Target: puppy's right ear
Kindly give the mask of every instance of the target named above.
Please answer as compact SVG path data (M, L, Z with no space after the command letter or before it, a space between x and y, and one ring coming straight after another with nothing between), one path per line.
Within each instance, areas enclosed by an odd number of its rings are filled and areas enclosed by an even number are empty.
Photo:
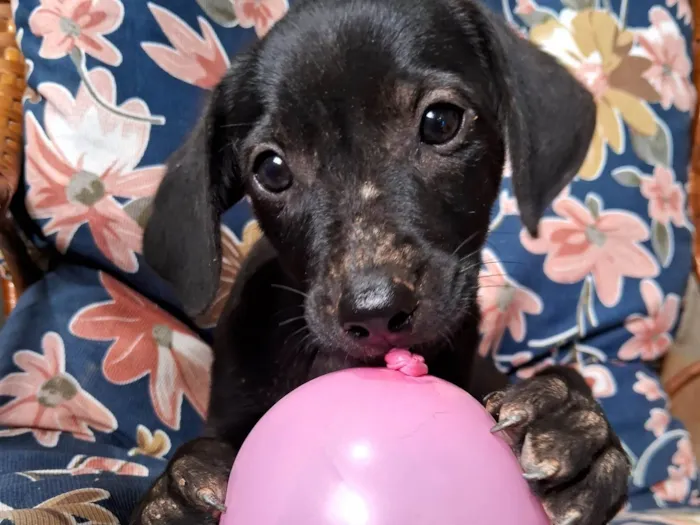
M235 86L231 76L227 75L211 94L204 114L185 142L168 160L166 174L156 194L151 214L144 233L143 252L147 263L162 277L172 285L187 314L194 317L205 311L212 301L218 288L221 268L220 215L243 197L243 186L239 167L227 124L233 105Z

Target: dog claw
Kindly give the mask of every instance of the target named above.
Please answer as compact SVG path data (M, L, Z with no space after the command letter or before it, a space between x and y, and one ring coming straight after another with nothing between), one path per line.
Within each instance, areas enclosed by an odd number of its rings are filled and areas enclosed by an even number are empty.
M559 465L554 462L543 464L540 468L531 469L523 474L524 479L531 481L539 481L547 479L554 475L559 469Z
M488 403L488 401L494 397L500 391L496 390L488 394L483 397L482 402L484 405Z
M212 493L207 491L199 494L199 497L201 500L220 512L225 513L227 509L225 505L218 500Z
M523 414L513 414L515 415L508 416L500 420L490 431L492 433L496 433L511 427L517 425L523 421L527 417Z
M523 478L529 481L540 481L549 478L550 474L546 472L542 471L534 471L528 472L523 473Z
M581 517L581 515L578 511L574 513L570 514L566 517L565 517L563 521L557 522L556 525L573 525L579 521Z

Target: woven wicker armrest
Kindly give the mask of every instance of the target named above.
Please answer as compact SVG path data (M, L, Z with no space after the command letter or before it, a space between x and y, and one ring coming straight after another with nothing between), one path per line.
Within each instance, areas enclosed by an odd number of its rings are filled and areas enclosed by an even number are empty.
M22 124L23 120L22 101L26 85L25 75L26 71L25 61L16 43L14 23L9 0L0 0L0 246L2 260L0 263L5 315L13 308L19 295L36 277L36 268L28 256L24 245L18 235L8 211L9 204L17 188L20 177L22 146Z

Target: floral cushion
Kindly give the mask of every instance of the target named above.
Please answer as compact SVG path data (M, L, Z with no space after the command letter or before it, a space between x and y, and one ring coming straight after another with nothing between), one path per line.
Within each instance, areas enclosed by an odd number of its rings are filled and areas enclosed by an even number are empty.
M211 355L207 342L242 260L261 233L245 201L227 212L221 234L224 257L220 290L210 311L195 320L186 319L167 285L146 266L140 254L143 225L167 159L197 119L203 93L212 88L228 65L228 56L268 30L287 9L286 0L187 0L178 3L134 0L21 0L14 2L19 39L30 70L25 105L25 182L13 212L30 239L40 246L66 255L63 262L24 295L0 335L0 430L0 518L42 522L49 515L105 523L124 521L136 500L176 447L199 432L206 411ZM480 350L517 381L554 362L577 367L587 378L625 444L634 465L628 514L620 523L686 523L678 517L639 514L661 506L682 510L698 504L697 471L686 431L670 415L653 363L670 348L690 267L690 224L685 211L690 119L695 103L689 55L691 11L687 0L487 0L519 32L559 58L596 96L599 126L579 178L558 197L534 240L523 232L507 175L495 209L481 277L482 339Z

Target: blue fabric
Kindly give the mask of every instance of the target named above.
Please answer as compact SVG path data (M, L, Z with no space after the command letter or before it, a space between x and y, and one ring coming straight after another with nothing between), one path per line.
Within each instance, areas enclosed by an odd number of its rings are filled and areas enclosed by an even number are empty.
M181 142L198 117L204 92L212 86L231 55L264 31L287 8L284 0L234 0L218 13L205 13L196 2L153 4L135 0L99 0L93 3L21 0L15 10L21 45L31 69L26 103L26 165L23 195L15 212L35 244L55 247L70 257L24 294L0 335L0 520L56 497L69 495L85 505L107 509L102 522L124 521L136 500L176 447L199 432L204 417L211 355L207 342L239 262L259 233L246 201L226 212L222 234L225 260L221 287L211 311L200 319L187 320L169 289L143 262L139 253L142 213L162 176L164 160ZM507 3L506 19L527 37L556 55L565 43L581 50L583 36L594 32L599 46L615 41L615 51L602 47L574 59L560 57L598 95L599 129L579 178L557 200L544 221L538 243L522 232L508 175L495 208L482 277L483 341L480 350L516 381L555 361L577 367L588 379L635 464L629 509L633 511L698 504L697 475L686 431L671 416L653 364L667 351L675 331L690 265L691 233L685 207L690 121L696 100L682 59L690 56L691 30L684 0L611 1L611 10L588 11L590 0L491 0L485 3L500 12ZM656 64L658 49L673 50L678 58L667 71ZM64 33L67 19L79 25L81 36L68 38ZM254 18L244 8L263 3L269 15Z

